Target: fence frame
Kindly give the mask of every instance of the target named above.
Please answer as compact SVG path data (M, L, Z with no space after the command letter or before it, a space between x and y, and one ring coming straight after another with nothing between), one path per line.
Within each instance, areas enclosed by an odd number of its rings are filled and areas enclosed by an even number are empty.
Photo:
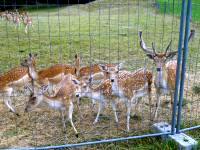
M156 137L166 135L173 135L181 133L200 128L200 125L195 126L188 128L181 129L181 119L183 98L184 90L184 85L186 69L187 60L189 48L188 47L189 38L190 26L190 21L192 9L192 0L182 0L182 8L180 20L179 38L178 51L177 65L176 76L176 84L174 96L174 102L172 116L171 127L171 131L169 132L160 133L148 134L136 136L123 137L119 138L108 139L97 141L84 142L80 143L72 144L68 144L56 146L35 147L20 147L20 149L26 149L30 150L37 149L35 150L46 149L54 149L69 148L85 146L92 145L109 143L114 142L120 142L135 139L140 139L150 137ZM17 148L10 148L13 149L19 149ZM185 33L184 35L184 31L185 29ZM177 109L177 105L178 103L178 107ZM181 46L184 45L184 47Z

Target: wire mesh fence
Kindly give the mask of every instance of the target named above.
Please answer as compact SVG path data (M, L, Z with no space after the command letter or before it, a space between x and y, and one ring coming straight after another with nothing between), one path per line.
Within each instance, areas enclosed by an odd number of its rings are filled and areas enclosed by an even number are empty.
M148 47L151 47L151 43L155 41L156 50L160 52L164 52L171 39L172 43L170 51L177 50L179 32L181 1L166 2L150 0L143 1L137 0L98 0L84 4L60 4L59 1L55 4L46 3L42 4L36 1L35 5L29 5L28 3L24 5L6 5L6 3L1 5L2 10L0 24L0 73L2 74L15 67L20 65L21 60L28 56L29 52L38 54L36 62L37 70L41 70L56 64L67 64L74 65L74 58L75 54L79 54L81 58L81 66L91 66L95 64L110 64L123 63L123 69L132 72L142 67L147 68L153 72L153 78L156 72L156 67L152 60L148 59L143 51L140 47L140 40L138 36L138 31L143 31L143 38ZM51 110L47 108L43 108L27 113L23 113L29 98L30 93L22 88L15 87L14 92L11 97L14 105L20 115L18 118L9 111L2 100L0 106L1 117L0 122L0 148L17 147L34 147L54 145L71 144L115 138L143 135L145 136L152 133L150 129L155 122L171 122L172 113L169 95L161 96L161 107L158 111L158 118L152 122L149 117L149 109L150 105L147 96L142 98L137 106L132 108L130 120L130 131L126 132L126 108L124 102L119 99L117 102L117 111L119 123L116 123L110 102L106 103L104 108L101 113L98 123L93 124L98 110L98 101L93 105L91 99L87 98L81 99L80 104L74 104L73 121L79 133L79 138L76 137L72 128L69 123L66 123L66 133L63 132L61 114L56 110ZM190 41L189 46L189 58L188 58L182 116L182 128L191 127L198 125L200 121L199 103L199 92L200 84L198 79L199 73L199 21L199 16L193 12L191 20L191 28L196 30L195 38ZM156 108L156 92L155 87L152 83L152 103L151 105L153 112ZM194 2L192 5L195 13L199 8L199 4ZM1 99L6 99L5 95L1 94ZM16 23L16 17L19 17L19 24ZM23 15L27 11L27 16ZM8 19L10 15L12 20ZM30 25L26 26L31 21Z

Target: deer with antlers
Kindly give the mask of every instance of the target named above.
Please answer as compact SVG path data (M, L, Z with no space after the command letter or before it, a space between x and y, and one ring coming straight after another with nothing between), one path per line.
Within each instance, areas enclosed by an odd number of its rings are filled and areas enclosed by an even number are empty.
M33 76L29 74L29 72L27 68L22 66L14 68L7 72L1 75L0 76L0 93L2 93L4 97L4 101L6 105L11 111L17 115L19 115L16 111L12 105L12 101L11 98L14 88L18 88L23 87L27 85L31 82ZM32 62L32 66L35 70L36 64L36 55L31 55L30 53L30 58Z
M152 43L152 49L146 46L146 45L142 37L142 31L139 32L140 46L143 50L147 56L149 58L153 60L156 66L156 70L157 72L155 75L154 83L156 90L156 97L157 101L156 106L154 117L154 119L157 118L158 111L160 106L160 97L161 95L165 95L170 93L171 97L171 108L172 110L173 98L175 87L177 60L171 60L177 53L177 51L173 51L169 52L170 46L171 48L172 41L169 43L164 53L158 53L156 52L154 43ZM193 30L191 30L191 35L190 33L189 41L194 35L195 31Z
M127 131L131 130L130 129L129 124L132 105L134 105L138 104L138 99L144 96L148 95L149 99L150 115L151 117L151 91L152 77L152 73L148 70L144 68L139 69L134 72L124 71L119 71L120 65L122 64L120 64L116 66L111 68L107 68L105 65L104 69L106 72L110 77L110 79L112 94L124 100L125 103L127 108Z
M60 87L56 93L55 96L48 96L44 94L45 92L48 88L48 86L44 86L39 90L37 92L33 92L32 88L28 87L31 92L28 103L25 109L25 112L29 112L34 110L36 108L42 106L48 107L51 109L58 110L60 111L62 115L62 119L64 131L66 129L65 122L65 114L68 107L68 116L70 123L73 128L76 135L77 137L78 135L78 133L76 129L72 120L73 110L74 107L73 102L74 98L76 97L78 98L80 93L81 93L80 89L79 82L73 75L67 74L69 75L65 75L61 82L58 84L60 84L59 87Z

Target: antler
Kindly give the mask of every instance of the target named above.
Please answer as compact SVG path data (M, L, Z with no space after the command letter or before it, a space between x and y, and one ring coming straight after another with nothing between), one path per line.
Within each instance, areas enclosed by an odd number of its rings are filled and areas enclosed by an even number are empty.
M153 53L156 54L155 45L153 41L152 44Z
M144 51L146 53L151 54L155 54L155 53L154 49L152 52L152 49L147 47L142 37L142 31L139 31L140 45L140 46Z
M172 42L172 40L171 40L167 47L165 51L165 53L166 55L168 51L171 46Z

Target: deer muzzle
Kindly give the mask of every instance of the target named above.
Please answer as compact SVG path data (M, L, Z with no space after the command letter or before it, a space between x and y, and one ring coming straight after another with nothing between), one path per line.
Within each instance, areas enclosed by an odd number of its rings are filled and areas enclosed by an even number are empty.
M161 70L161 68L156 68L157 72L160 72Z

